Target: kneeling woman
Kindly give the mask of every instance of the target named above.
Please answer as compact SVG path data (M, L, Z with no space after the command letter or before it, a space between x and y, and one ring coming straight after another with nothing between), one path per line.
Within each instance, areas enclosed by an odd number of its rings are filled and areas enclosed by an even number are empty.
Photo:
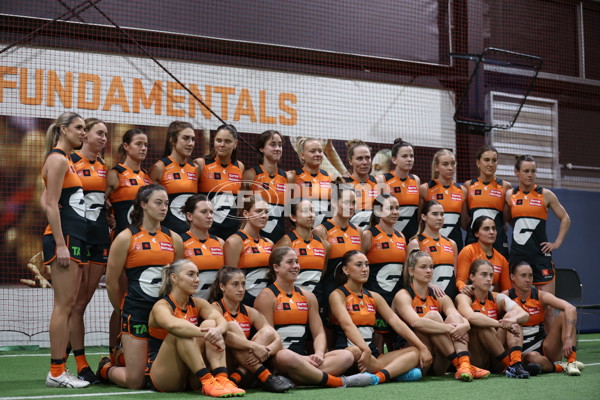
M269 323L274 326L281 338L285 349L276 353L273 361L277 370L284 372L298 385L317 385L331 387L365 386L377 383L377 379L369 374L358 374L346 377L340 377L354 362L354 355L348 350L337 350L326 352L326 342L325 331L319 313L319 307L315 294L294 286L300 272L298 257L294 249L283 245L271 253L267 278L271 282L256 298L255 307L263 313ZM312 335L312 355L307 348L307 336Z
M417 367L426 368L431 364L432 356L428 349L418 338L415 334L393 311L380 294L362 288L369 278L369 266L367 257L360 251L353 250L348 252L343 256L341 265L335 271L336 281L341 285L330 294L329 298L332 315L336 325L336 338L335 345L337 349L348 348L354 355L354 359L360 371L373 373L378 377L381 384L408 372ZM408 341L412 346L380 355L375 346L373 338L377 312L394 331ZM421 377L420 371L414 371L418 375L416 379Z
M523 337L524 343L523 354L526 361L540 364L543 372L561 372L564 368L569 375L578 376L584 365L576 360L576 334L577 312L574 306L546 291L539 290L533 286L533 269L526 261L522 261L512 266L510 277L515 287L505 293L529 314L529 319L523 328L524 333ZM546 306L550 306L554 309L561 311L555 318L550 330L546 336L544 322ZM563 354L567 359L566 365L553 363L562 360Z
M433 262L429 254L422 251L415 250L409 256L403 274L406 287L397 293L393 301L393 308L410 327L415 330L417 335L428 347L434 356L433 371L434 375L444 375L447 369L449 360L456 368L455 378L464 381L472 381L474 377L478 379L488 377L489 371L475 367L471 365L468 349L468 333L470 326L468 322L456 309L451 299L447 296L438 298L429 287L433 273ZM446 316L445 320L442 315Z
M532 364L525 367L522 363L522 354L523 344L522 325L527 322L529 315L507 296L503 294L491 291L494 272L492 264L488 260L478 259L471 264L468 284L472 284L473 292L471 296L461 293L456 297L457 309L469 322L471 326L469 341L470 354L478 365L488 365L495 370L502 370L501 364L505 368L506 376L512 378L529 378L530 374L539 374L539 365Z
M228 379L226 364L224 335L227 331L227 322L206 300L192 297L199 285L198 270L195 264L188 260L179 260L163 269L163 282L160 293L163 297L153 306L148 322L150 338L148 363L146 374L148 387L159 392L177 392L185 390L189 386L197 390L201 384L203 394L214 397L244 396L245 392ZM212 369L212 374L207 367L206 360ZM189 379L193 374L195 378Z
M244 272L236 267L225 266L219 270L211 289L210 299L213 307L228 321L228 333L225 341L228 353L228 365L230 370L236 370L229 378L239 385L243 381L247 370L257 377L261 387L266 391L281 393L294 387L291 383L271 373L263 364L282 348L281 339L273 327L269 325L264 316L254 308L241 304L245 294L246 278ZM252 337L253 330L255 333Z

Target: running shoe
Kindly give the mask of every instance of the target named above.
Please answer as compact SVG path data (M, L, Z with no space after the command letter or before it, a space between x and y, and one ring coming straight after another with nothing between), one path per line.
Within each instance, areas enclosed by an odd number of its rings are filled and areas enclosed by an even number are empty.
M577 362L570 362L572 363L567 363L566 368L565 370L568 375L573 376L580 376L581 374L581 372L579 368L578 367Z
M101 383L101 381L94 373L89 366L88 366L79 371L77 377L80 380L86 381L90 383L90 385L95 385Z
M45 385L48 387L57 388L83 388L88 387L91 383L76 378L66 371L57 377L53 377L50 372L49 372L45 381Z
M529 372L526 371L523 366L521 362L517 362L507 367L505 373L507 377L511 378L524 379L528 379L530 376Z
M224 397L232 397L232 392L219 383L216 378L212 377L206 383L202 381L202 393L207 396L223 398Z
M471 372L473 376L474 379L484 379L488 377L490 375L490 371L471 365Z
M274 393L281 393L286 392L294 388L293 383L286 378L277 375L271 374L265 382L261 382L260 386L263 390Z
M360 373L348 376L342 376L343 386L341 387L363 387L372 385L376 385L379 383L379 379L376 375L365 372L364 373Z
M418 368L414 368L400 375L395 378L396 381L405 382L412 382L420 380L422 377L422 371Z

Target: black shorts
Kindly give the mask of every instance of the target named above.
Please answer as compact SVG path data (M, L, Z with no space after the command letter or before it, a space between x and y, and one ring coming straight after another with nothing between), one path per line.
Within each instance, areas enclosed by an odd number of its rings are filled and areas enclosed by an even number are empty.
M134 318L133 320L131 315L123 315L121 323L121 334L127 334L137 339L149 340L148 321L136 321Z
M88 244L87 249L87 261L98 264L105 265L107 264L108 254L110 244Z
M86 242L81 239L69 235L65 235L65 241L66 245L69 250L71 260L72 260L78 263L87 263L87 249ZM56 243L52 233L42 236L43 254L43 264L51 264L56 258Z
M533 285L541 285L549 283L553 281L555 277L555 269L552 259L544 260L543 261L531 264L533 272Z
M392 331L388 323L378 314L376 314L375 332L381 334L388 334L392 332Z

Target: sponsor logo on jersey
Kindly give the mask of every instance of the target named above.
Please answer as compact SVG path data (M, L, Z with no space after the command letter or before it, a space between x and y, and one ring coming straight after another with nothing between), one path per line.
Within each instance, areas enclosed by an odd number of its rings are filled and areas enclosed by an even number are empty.
M319 184L321 188L331 188L331 182L329 181L320 181Z
M551 270L547 269L542 269L542 272L543 276L548 276L552 275L552 274Z
M372 190L368 191L369 196L372 197L377 197L378 195L378 191L376 190Z
M454 251L453 247L450 245L442 245L442 249L446 252L448 252L453 253Z
M102 169L98 170L97 171L97 175L102 178L106 178L107 172L106 170Z
M456 201L462 201L463 199L462 194L453 193L452 195L451 193L451 200Z
M405 250L405 243L401 242L395 242L396 244L397 249L400 250Z
M210 247L210 251L212 255L218 256L222 256L223 255L223 251L221 247L216 247Z
M502 191L493 189L491 191L490 189L489 195L492 197L502 198L503 196L503 195Z
M419 193L418 192L418 190L417 186L413 185L412 186L408 186L407 189L408 193L413 194Z
M160 250L164 251L168 251L173 252L174 250L173 244L169 242L167 242L159 241Z
M228 173L228 180L231 182L240 182L241 180L240 175L236 173Z
M495 265L494 263L493 268L494 273L499 274L500 274L502 270L502 266L500 265Z
M313 250L313 254L316 256L321 257L325 257L325 249L319 248L314 248Z
M302 311L308 311L308 303L303 301L301 302L296 302L297 308L297 310Z
M543 205L542 202L542 200L538 199L529 199L529 205L533 206L540 207Z
M361 244L360 237L358 236L350 236L351 243L354 244Z
M275 187L277 192L285 192L287 187L287 185L283 183L276 183Z
M375 308L373 304L367 303L366 306L368 312L375 312Z
M197 177L195 172L187 172L187 174L188 180L195 181L197 180Z

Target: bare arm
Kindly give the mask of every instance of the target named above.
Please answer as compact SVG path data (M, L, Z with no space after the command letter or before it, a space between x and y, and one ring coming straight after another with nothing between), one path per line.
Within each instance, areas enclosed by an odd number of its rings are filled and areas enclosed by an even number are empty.
M150 167L148 174L152 182L156 184L160 183L160 181L163 175L164 171L164 165L162 161L158 161Z
M487 316L481 313L474 312L471 306L471 299L466 295L461 293L457 295L456 300L458 310L463 317L466 318L470 325L473 326L483 328L491 327L494 328L499 328L500 326L498 321Z
M238 267L239 261L241 254L243 246L243 242L241 238L237 235L232 235L225 241L224 248L224 257L225 265L233 266L234 267Z
M541 243L542 251L547 254L559 248L562 244L570 227L571 221L569 215L556 196L551 190L544 189L543 196L548 208L552 210L560 221L560 225L559 232L554 242L545 242Z
M395 296L392 305L393 310L399 315L401 319L407 323L412 329L428 334L451 333L452 327L448 325L434 321L428 318L422 318L416 313L412 306L412 299L406 290L400 290Z
M44 165L44 170L46 174L46 189L42 196L41 202L45 200L45 204L42 207L46 214L56 245L56 257L60 266L67 267L70 261L70 253L66 245L62 229L59 206L59 201L66 172L68 168L68 161L61 156L55 155L50 155L47 159Z
M120 278L124 269L131 240L131 232L129 229L125 229L117 235L110 247L109 255L107 263L106 276L106 283L107 293L112 306L115 310L120 311L121 306Z

